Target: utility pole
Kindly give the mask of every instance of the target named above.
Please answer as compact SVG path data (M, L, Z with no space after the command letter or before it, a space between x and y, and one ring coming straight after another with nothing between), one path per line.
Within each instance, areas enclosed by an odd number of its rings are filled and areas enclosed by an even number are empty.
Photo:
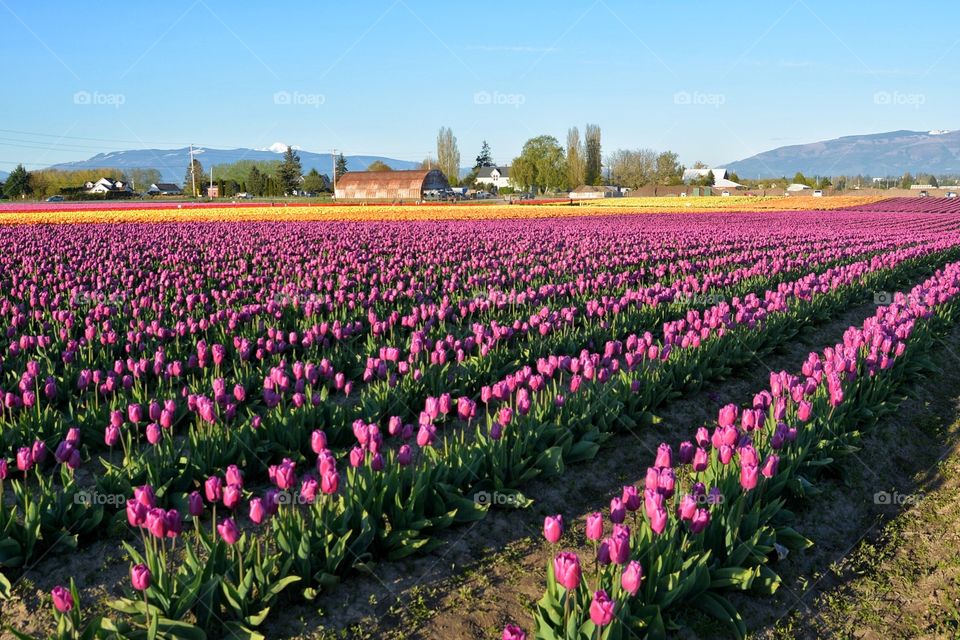
M193 197L196 198L197 196L196 182L195 169L193 154L192 144L190 144L189 148L190 164L190 168L192 188Z
M333 177L333 192L334 200L336 197L336 191L337 169L337 165L338 161L337 150L333 149L332 159L333 161L333 169L332 173Z

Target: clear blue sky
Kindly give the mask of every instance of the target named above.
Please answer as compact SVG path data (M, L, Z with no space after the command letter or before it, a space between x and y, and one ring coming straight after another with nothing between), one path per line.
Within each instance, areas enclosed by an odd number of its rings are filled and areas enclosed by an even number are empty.
M83 2L0 0L0 52L4 61L0 169L7 171L20 160L30 168L125 148L172 148L189 142L212 147L267 147L278 141L316 152L334 149L414 160L434 152L437 128L450 125L458 139L463 165L470 165L485 138L499 163L509 162L529 137L547 132L563 142L568 126L596 123L602 127L603 150L644 147L676 150L687 165L698 159L716 165L778 146L851 134L903 129L959 128L960 7L956 3L846 2L816 0L737 2L430 2L415 0L366 0L362 2Z

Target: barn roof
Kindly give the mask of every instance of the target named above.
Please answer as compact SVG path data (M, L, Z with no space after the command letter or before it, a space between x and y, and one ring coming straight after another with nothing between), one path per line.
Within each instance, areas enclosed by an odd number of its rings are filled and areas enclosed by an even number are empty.
M431 171L439 170L418 170L370 171L349 171L337 177L337 186L344 188L351 186L364 186L375 183L396 186L420 185Z

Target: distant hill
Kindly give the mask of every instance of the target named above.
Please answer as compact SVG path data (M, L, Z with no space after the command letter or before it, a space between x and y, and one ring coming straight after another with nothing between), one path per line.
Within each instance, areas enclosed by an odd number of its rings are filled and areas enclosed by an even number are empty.
M86 160L56 164L50 168L69 170L96 168L115 168L119 169L154 168L160 171L163 182L182 183L189 161L189 147L177 149L140 149L98 154ZM195 156L207 171L213 166L233 163L242 160L269 161L282 159L281 145L274 145L269 149L254 149L242 148L232 149L194 148ZM322 174L332 176L334 160L331 153L315 153L297 149L304 173L314 168ZM345 156L349 170L362 170L378 159L395 169L417 169L421 163L376 156Z
M906 172L937 174L960 174L960 131L939 131L923 132L902 130L883 133L849 136L813 143L780 147L751 157L724 165L730 171L736 172L741 178L792 176L799 171L807 175L870 175L874 177L900 175Z

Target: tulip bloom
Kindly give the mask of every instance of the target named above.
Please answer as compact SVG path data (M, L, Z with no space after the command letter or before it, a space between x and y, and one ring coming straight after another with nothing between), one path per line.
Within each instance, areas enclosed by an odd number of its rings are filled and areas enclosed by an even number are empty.
M626 514L626 509L620 497L615 497L611 500L610 507L610 519L613 523L620 524L625 520Z
M130 573L132 586L135 590L144 591L150 587L151 581L151 573L145 564L138 564L131 567L131 571Z
M751 490L756 487L758 478L758 466L755 464L741 464L740 483L743 489L747 491Z
M504 627L501 640L526 640L527 637L525 632L517 626L512 624L509 624Z
M777 473L779 461L779 456L771 453L766 460L761 470L761 474L766 478L771 478Z
M690 521L690 531L695 534L701 533L709 525L710 519L710 512L706 509L698 509Z
M577 588L581 581L581 571L579 559L575 553L567 552L561 552L555 557L553 567L556 580L565 590L572 590Z
M75 604L70 590L62 586L58 585L52 589L51 594L56 610L61 613L67 613L72 610Z
M219 502L222 498L222 481L220 477L216 476L211 476L204 483L206 497L209 502L214 503Z
M240 488L236 485L229 485L222 491L222 500L225 507L232 510L238 505L242 497Z
M311 435L311 448L316 455L327 448L327 438L325 432L321 430L314 430Z
M652 530L659 535L665 530L668 519L667 511L663 508L658 508L650 517L650 525Z
M608 625L614 619L615 608L616 604L614 600L610 599L605 590L600 590L595 593L589 609L590 613L590 617L594 624L600 627Z
M603 536L603 518L601 512L595 512L587 516L586 521L586 537L595 542L600 540Z
M204 505L203 504L203 499L198 491L193 491L188 497L188 511L192 517L199 517L203 512Z
M563 520L561 515L558 514L554 516L547 516L544 522L543 531L545 539L554 544L558 542L562 535L563 531Z
M232 518L227 518L216 527L221 538L229 545L235 544L240 539L240 532Z
M642 567L638 561L631 561L626 566L621 576L621 587L632 596L635 596L641 585L643 578L643 572Z
M339 476L338 471L334 470L323 474L321 477L321 488L322 492L329 495L334 493L337 491L339 484Z
M249 516L251 521L258 525L262 524L269 516L261 498L255 497L249 502Z

